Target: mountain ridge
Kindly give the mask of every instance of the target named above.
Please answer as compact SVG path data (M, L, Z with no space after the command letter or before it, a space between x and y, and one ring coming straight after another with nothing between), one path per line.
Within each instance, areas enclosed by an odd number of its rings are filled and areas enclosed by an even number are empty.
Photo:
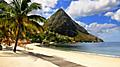
M103 40L89 33L88 32L87 30L73 20L72 19L64 10L60 8L58 11L57 11L49 18L47 20L48 23L46 23L45 22L44 27L51 31L53 31L57 33L71 37L73 37L75 41L80 42L94 42L92 41L97 42L103 42Z

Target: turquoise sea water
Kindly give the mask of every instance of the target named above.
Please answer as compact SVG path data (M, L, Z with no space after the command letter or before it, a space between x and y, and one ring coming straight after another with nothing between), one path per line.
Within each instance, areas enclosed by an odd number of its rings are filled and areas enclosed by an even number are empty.
M80 43L70 44L72 45L76 45L71 47L69 46L64 46L64 45L60 47L60 46L55 47L55 49L57 49L69 51L74 51L87 53L92 54L92 53L95 54L106 56L116 57L120 57L120 42L104 42L100 43Z
M74 50L77 51L89 53L93 53L101 55L111 56L116 57L120 57L120 42L105 42L101 43L77 43L72 45L78 45L74 47L69 48L74 51Z

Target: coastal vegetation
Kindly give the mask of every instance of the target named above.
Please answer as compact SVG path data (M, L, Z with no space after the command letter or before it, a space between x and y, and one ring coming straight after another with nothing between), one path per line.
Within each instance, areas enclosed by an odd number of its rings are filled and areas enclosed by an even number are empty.
M10 3L8 3L4 1L1 1L0 5L0 9L2 10L0 14L0 27L3 35L2 38L3 36L2 40L4 43L3 39L4 40L10 41L10 39L13 40L15 40L15 43L14 50L12 51L16 52L16 49L18 42L19 39L25 38L26 31L27 33L28 31L33 33L37 32L38 33L44 28L40 28L43 26L40 26L38 22L44 22L45 20L46 19L40 16L34 15L32 15L28 16L27 14L33 10L40 9L41 9L41 5L37 3L31 3L30 5L28 4L32 1L30 0L14 0Z

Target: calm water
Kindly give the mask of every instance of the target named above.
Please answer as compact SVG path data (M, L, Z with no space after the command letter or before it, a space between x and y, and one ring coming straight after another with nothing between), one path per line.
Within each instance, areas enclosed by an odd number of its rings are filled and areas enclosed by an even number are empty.
M62 49L70 50L75 51L84 52L89 53L93 53L103 55L116 57L120 57L120 42L105 42L101 43L77 43L72 45L78 45L74 47L62 47Z

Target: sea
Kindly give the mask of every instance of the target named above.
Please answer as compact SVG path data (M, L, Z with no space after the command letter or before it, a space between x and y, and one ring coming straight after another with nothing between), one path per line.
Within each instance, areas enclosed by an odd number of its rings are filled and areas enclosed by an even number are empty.
M77 51L78 53L81 52L89 54L95 54L105 56L113 57L120 58L120 42L103 42L99 43L78 43L72 44L70 45L74 45L76 46L67 47L69 46L63 47L58 47L55 49L60 49L70 51Z

